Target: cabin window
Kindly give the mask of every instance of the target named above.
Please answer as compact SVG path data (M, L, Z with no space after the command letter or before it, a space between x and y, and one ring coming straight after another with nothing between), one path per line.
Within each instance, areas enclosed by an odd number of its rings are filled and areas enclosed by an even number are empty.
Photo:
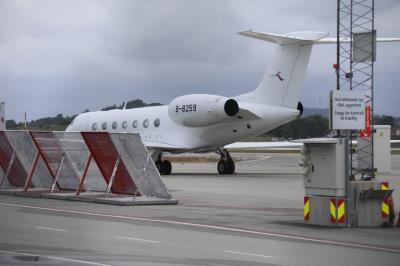
M132 126L133 128L137 128L138 126L138 122L136 119L134 122L133 120Z
M112 129L114 129L114 131L117 127L117 123L115 120L112 124Z
M97 130L97 123L93 123L92 126L92 130L95 131Z
M102 129L105 130L107 129L107 124L105 121L102 125Z
M145 119L143 122L143 126L144 128L148 128L149 124L149 119Z
M160 119L158 118L154 120L154 125L155 127L159 127L160 125Z
M127 128L127 121L124 121L122 124L122 128L125 129Z

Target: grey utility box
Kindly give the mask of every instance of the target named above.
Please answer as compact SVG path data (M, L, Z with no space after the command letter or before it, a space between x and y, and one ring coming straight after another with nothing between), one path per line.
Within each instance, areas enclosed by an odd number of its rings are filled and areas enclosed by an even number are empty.
M301 164L303 168L305 194L308 195L322 196L343 197L346 195L345 179L345 141L341 138L315 138L311 139L297 140L300 142L304 143L302 151L302 159Z
M350 182L350 189L352 193L352 209L354 214L353 221L353 226L360 227L379 227L384 226L389 224L389 215L390 217L388 197L390 197L393 191L392 189L382 190L382 184L386 183L388 186L389 182L373 180L371 181L354 181Z
M391 127L390 125L374 125L374 130L377 131L373 134L374 150L374 168L376 168L378 174L387 174L391 172L391 145L390 141ZM372 151L371 137L358 137L357 141L358 145L357 150L357 155L358 168L361 169L367 168L373 163L371 162L372 156L369 155Z

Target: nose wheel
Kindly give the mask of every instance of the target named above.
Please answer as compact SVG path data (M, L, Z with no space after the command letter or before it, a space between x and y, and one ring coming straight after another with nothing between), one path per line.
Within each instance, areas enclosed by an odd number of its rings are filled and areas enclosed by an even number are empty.
M222 157L218 163L217 168L219 174L233 174L235 171L235 164L228 151L229 150L223 149L221 149L216 152Z

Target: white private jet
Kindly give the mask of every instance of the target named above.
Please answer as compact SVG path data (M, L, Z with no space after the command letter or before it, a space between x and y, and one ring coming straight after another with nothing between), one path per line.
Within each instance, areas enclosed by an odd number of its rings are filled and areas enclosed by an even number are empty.
M238 34L277 44L276 52L261 82L256 89L248 93L229 98L223 96L204 94L191 94L178 97L171 101L169 105L129 109L89 112L78 115L65 131L98 131L121 132L134 132L139 133L143 142L151 154L153 159L161 174L170 174L172 169L171 163L167 160L163 160L163 152L180 153L191 151L198 152L205 152L216 151L221 157L217 167L219 174L232 174L235 170L235 164L225 146L251 136L256 136L293 120L302 114L303 107L299 100L313 44L336 43L336 38L326 38L329 33L319 32L296 32L284 34L274 34L245 31Z

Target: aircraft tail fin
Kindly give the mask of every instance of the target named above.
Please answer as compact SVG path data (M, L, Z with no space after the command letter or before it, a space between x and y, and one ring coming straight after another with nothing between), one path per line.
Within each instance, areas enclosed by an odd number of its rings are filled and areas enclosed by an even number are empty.
M261 82L255 90L249 93L236 97L240 100L262 104L287 107L292 108L296 108L301 105L299 101L312 48L313 44L335 44L338 38L326 38L329 34L325 32L304 31L281 34L265 33L249 31L238 32L241 35L277 44L277 47L274 55ZM377 38L377 42L399 42L400 38ZM349 42L349 39L341 39L340 42Z
M312 45L317 43L321 39L327 37L329 33L321 32L297 32L282 34L263 33L251 31L245 31L238 33L241 35L277 44L276 50L272 60L261 82L255 90L247 94L237 97L241 100L258 103L293 108L297 108L304 80L307 67L312 49Z

